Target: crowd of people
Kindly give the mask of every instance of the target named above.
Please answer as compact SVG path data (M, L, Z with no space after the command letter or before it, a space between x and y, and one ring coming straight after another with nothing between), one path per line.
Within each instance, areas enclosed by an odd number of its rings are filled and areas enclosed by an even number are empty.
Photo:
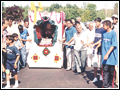
M64 49L63 47L63 52L66 52L63 58L67 57L67 71L71 70L76 73L74 75L78 75L85 72L86 66L89 67L93 67L94 69L94 75L92 83L93 82L94 83L98 81L97 76L97 69L100 68L101 72L100 78L99 80L103 81L103 85L102 87L106 88L110 87L111 88L113 86L112 83L114 77L114 73L116 72L115 76L116 80L116 85L118 85L118 23L118 19L117 15L114 15L110 18L105 19L107 20L102 21L99 17L94 20L94 22L90 22L87 27L81 22L81 18L79 17L76 18L76 22L74 19L68 19L64 21L63 20L63 25L62 30L63 28L64 33L62 33L63 37L60 41L60 38L59 41L63 43ZM8 17L4 20L2 20L2 73L3 82L5 78L8 84L4 87L6 88L10 88L10 79L14 73L15 78L15 84L13 88L19 86L18 81L18 74L21 68L25 68L27 64L27 54L29 51L26 47L26 42L31 42L32 40L29 36L29 32L28 28L29 26L29 22L26 18L21 24L21 22L19 23L13 22L13 18L12 17Z
M97 74L97 69L100 68L101 72L99 79L101 81L103 81L103 83L102 87L105 88L112 88L114 85L114 77L116 81L115 82L118 87L118 31L118 17L117 15L113 15L110 19L110 17L103 20L99 17L94 20L94 22L90 22L87 27L81 22L81 18L79 17L76 18L76 21L72 19L69 19L64 22L64 26L65 32L63 36L63 39L59 41L64 43L65 47L63 51L67 50L65 55L67 59L67 67L66 71L71 70L76 73L74 74L77 75L78 75L84 72L85 72L86 66L89 67L93 67L94 69L94 75L93 80L92 82L94 83L98 81ZM116 71L116 75L115 73Z
M27 28L28 30L29 22L26 18L23 23L22 25L22 22L13 22L14 19L10 16L11 17L8 17L4 20L2 20L2 68L3 74L2 72L3 81L4 81L6 77L7 85L6 84L5 88L9 88L10 86L10 79L14 73L15 79L15 86L14 84L13 88L18 87L19 83L18 85L18 76L17 74L19 73L20 69L25 68L25 67L27 64L27 53L28 53L26 49L27 49L26 46L26 42L30 42L33 40L29 38L28 39L29 34Z

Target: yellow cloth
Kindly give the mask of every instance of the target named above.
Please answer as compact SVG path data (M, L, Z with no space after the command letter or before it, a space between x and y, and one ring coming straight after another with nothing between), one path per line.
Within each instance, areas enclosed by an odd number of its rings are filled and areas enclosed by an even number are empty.
M31 2L31 11L34 11L34 22L33 23L35 24L37 16L36 13L37 15L37 10L34 4L34 2ZM42 5L42 3L40 2L38 2L40 9L39 7L38 11L42 11L43 10Z

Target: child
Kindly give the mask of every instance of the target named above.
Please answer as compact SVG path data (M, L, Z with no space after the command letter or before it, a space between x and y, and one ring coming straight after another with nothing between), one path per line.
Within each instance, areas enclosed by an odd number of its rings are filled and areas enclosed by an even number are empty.
M7 57L6 59L6 53L4 53L6 46L7 45L3 43L3 34L2 36L2 76L3 74L2 78L5 79L6 78L5 73L6 61Z
M5 88L10 88L10 78L9 76L11 69L13 74L14 74L15 78L15 86L14 84L13 88L18 87L18 81L17 68L17 63L19 59L20 55L19 50L15 47L14 43L14 39L12 35L8 35L6 40L6 44L8 45L6 48L7 57L6 66L6 74L7 86L6 84Z
M20 52L21 47L22 49L21 43L18 38L18 34L16 33L11 34L13 35L14 39L14 43L15 45L18 49ZM17 72L19 72L20 68L20 64L21 64L20 60L18 60L18 65Z
M118 51L117 36L115 31L111 29L111 22L108 20L107 20L103 22L103 27L105 31L103 32L102 37L102 44L101 42L102 46L102 57L103 71L103 87L105 88L109 88L107 87L111 88L112 87L112 83L114 76L113 78L115 65L117 65L118 61Z
M102 33L104 30L101 26L101 17L100 19L99 17L95 19L96 25L95 33L95 37L94 42L91 43L95 43L91 46L95 48L93 49L95 49L97 45L94 44L99 41L101 39L102 35ZM96 57L97 60L92 59L94 70L94 78L92 82L95 83L97 80L98 82L97 75L97 70L98 66L102 71L101 67L102 69L101 56L101 47L99 47L97 53L97 59ZM99 80L102 81L102 77L101 74ZM94 50L93 54L94 52L94 56L96 56L95 53L97 51Z

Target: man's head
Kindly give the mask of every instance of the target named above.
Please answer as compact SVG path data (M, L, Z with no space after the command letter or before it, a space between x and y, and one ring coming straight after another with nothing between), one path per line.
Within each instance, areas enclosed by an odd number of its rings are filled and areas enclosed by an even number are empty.
M82 32L82 26L80 25L78 25L77 24L76 29L78 33Z
M73 19L71 19L73 25L75 25L75 20Z
M9 44L14 42L14 37L11 35L7 35L6 38L6 44Z
M27 28L28 28L29 24L28 20L26 19L24 19L24 27Z
M12 36L14 37L14 41L17 41L18 39L18 34L17 33L13 33Z
M93 28L93 23L91 23L93 22L89 23L89 30L91 31Z
M80 22L78 21L76 21L75 24L76 28L79 24L80 26Z
M76 20L76 21L81 22L81 17L77 17Z
M100 19L99 17L95 19L96 27L99 27L101 24L101 17Z
M8 25L11 26L13 21L13 17L10 16L5 19L8 21Z
M105 30L109 30L107 29L111 28L111 24L110 20L105 20L103 23L103 29Z
M71 29L72 23L71 19L67 19L66 21L66 25L69 29L70 27Z
M115 13L113 16L112 14L112 19L114 24L117 24L118 21L118 17Z
M2 22L2 26L5 28L7 28L8 25L4 19Z
M20 33L23 32L23 26L22 25L18 25L18 28Z

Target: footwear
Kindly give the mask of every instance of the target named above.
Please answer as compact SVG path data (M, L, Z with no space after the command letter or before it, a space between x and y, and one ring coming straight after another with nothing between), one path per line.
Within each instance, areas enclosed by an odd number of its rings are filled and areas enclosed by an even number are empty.
M71 68L67 68L66 71L69 71L70 69Z
M81 72L76 72L75 75L79 75L80 73Z
M116 84L117 87L118 85L118 83L114 83Z
M19 71L16 72L19 73Z
M16 84L18 85L14 85L12 88L16 88L20 85Z
M92 82L94 83L98 81L99 80L95 77Z
M10 85L6 85L4 88L11 88Z
M102 81L102 76L100 74L99 80Z

